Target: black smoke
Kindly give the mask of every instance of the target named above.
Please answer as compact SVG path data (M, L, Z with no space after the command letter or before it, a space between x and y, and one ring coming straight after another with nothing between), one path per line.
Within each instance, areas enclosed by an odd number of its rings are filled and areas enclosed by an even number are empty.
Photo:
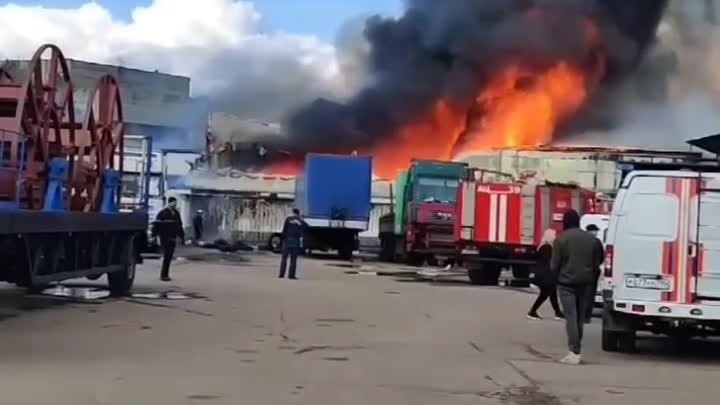
M447 100L463 111L470 110L478 89L499 69L518 58L539 68L560 59L591 65L598 52L607 56L608 70L604 79L607 84L620 80L634 70L653 41L657 27L667 4L665 0L408 0L406 13L397 19L376 16L368 19L365 28L365 36L370 46L368 65L370 72L370 83L354 97L344 104L320 100L303 107L288 122L289 141L282 147L296 153L309 152L347 152L372 145L408 123L416 122L433 107L439 99ZM584 19L589 17L599 27L600 45L589 40ZM532 19L532 12L541 12L542 18Z

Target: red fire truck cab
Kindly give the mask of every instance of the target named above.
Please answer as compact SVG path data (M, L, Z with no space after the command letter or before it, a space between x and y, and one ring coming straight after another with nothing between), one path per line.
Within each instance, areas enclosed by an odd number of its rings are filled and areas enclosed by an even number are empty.
M472 171L461 183L458 199L455 232L455 242L460 261L466 266L472 284L497 285L502 269L511 267L515 283L528 286L532 269L536 261L536 251L545 230L551 228L561 233L563 213L573 208L581 215L589 213L601 213L605 210L598 204L595 192L572 185L554 184L525 184L513 181L500 182L477 179L476 171Z

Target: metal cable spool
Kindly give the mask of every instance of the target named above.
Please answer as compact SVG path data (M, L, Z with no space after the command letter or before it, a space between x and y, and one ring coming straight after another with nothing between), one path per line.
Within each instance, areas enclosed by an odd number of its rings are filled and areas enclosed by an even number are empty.
M20 83L4 70L0 72L0 134L4 153L1 157L3 170L0 174L0 200L7 201L16 195L21 209L42 209L44 203L50 162L58 157L67 161L69 174L64 186L64 194L68 200L67 210L95 212L100 210L103 194L102 185L104 172L109 169L122 169L123 127L121 101L117 81L111 76L103 76L89 95L84 117L81 122L75 118L74 90L67 62L59 47L47 43L37 50L28 65L26 78Z

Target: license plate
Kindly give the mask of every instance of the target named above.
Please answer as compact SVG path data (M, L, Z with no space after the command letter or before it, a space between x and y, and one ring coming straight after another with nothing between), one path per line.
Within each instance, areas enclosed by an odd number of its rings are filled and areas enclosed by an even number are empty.
M476 254L479 252L475 249L463 249L462 252L462 254Z
M625 286L628 288L667 291L671 290L671 284L669 279L652 277L634 276L627 276L625 279Z

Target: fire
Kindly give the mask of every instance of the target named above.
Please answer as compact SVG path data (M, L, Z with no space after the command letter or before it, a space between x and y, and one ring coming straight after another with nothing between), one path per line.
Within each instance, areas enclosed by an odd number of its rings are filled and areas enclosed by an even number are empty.
M606 65L601 36L597 26L587 17L560 12L545 12L534 10L526 15L528 24L540 24L546 22L549 32L570 22L582 24L585 30L583 41L587 54L577 60L544 60L543 65L528 62L527 56L542 60L544 55L520 55L500 69L478 90L474 105L460 107L447 100L438 100L421 119L398 130L384 141L364 150L358 150L359 154L372 156L375 175L384 178L395 178L397 171L407 169L412 159L437 160L452 160L496 148L536 147L550 142L558 127L578 113L604 75ZM268 168L273 173L286 172L298 166L282 164Z
M518 64L507 68L481 92L476 101L478 106L482 112L475 125L468 128L463 142L455 145L453 149L455 158L498 147L532 147L546 144L550 141L559 124L576 113L581 108L588 96L589 82L586 74L566 62L561 62L537 76L528 76ZM525 80L532 83L524 85Z
M450 160L452 156L453 143L458 139L465 128L465 114L455 109L446 101L442 100L435 104L425 120L403 128L394 136L387 141L377 145L370 149L360 152L373 156L373 168L376 176L391 179L396 177L398 171L407 168L413 159L430 160Z

